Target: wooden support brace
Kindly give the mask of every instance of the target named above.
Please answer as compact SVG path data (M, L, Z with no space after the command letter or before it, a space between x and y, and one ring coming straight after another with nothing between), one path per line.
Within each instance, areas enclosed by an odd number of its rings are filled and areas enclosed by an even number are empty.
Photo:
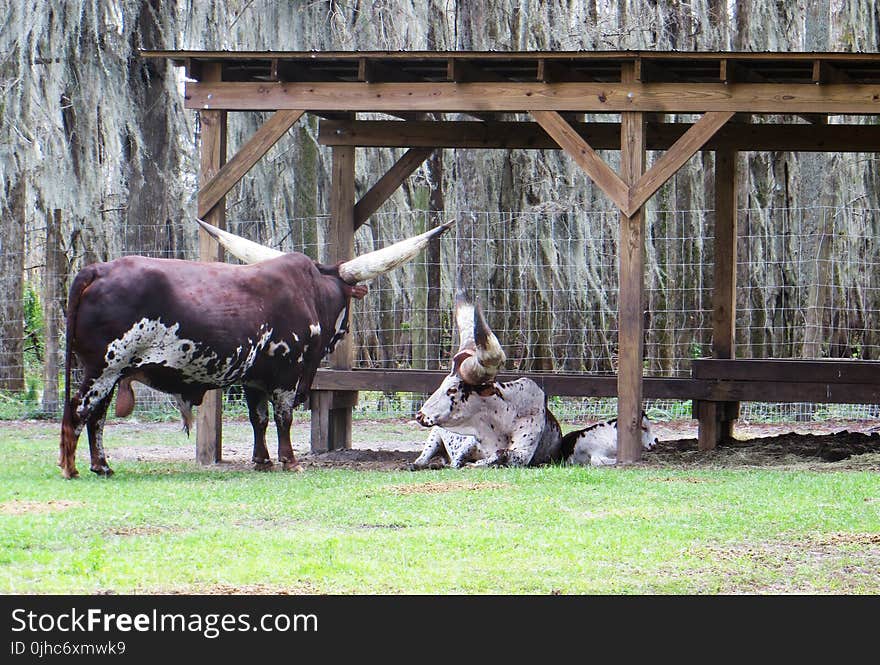
M638 209L696 153L734 114L731 110L723 112L708 112L679 138L652 166L645 174L640 177L636 185L630 190L627 214L632 214Z
M232 188L290 128L303 115L304 111L298 110L280 110L268 119L225 165L204 183L198 194L198 216L202 220Z
M433 149L423 148L412 148L405 153L376 183L354 206L354 229L359 228L400 186L432 153Z
M562 149L570 155L580 167L606 195L608 195L621 211L629 209L629 187L602 159L598 154L571 126L559 113L552 111L532 111L531 114L548 135L552 137Z

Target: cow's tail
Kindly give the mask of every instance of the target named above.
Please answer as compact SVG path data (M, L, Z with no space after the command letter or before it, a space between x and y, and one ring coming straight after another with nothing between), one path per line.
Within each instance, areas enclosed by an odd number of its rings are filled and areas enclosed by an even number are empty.
M86 289L97 277L97 272L93 266L87 266L76 275L70 289L67 306L65 352L64 401L59 464L65 477L71 478L77 475L75 467L75 455L77 434L75 408L71 401L71 370L73 354L73 347L77 315L83 293Z

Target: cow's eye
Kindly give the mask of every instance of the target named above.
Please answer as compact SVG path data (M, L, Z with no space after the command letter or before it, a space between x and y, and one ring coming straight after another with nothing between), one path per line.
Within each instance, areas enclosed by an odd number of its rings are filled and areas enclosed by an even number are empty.
M451 396L457 393L458 392L456 388L452 387L447 390L446 393L449 396Z

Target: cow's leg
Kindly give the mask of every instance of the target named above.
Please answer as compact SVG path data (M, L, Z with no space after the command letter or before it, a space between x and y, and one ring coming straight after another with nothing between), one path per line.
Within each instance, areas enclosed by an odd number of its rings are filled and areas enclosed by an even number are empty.
M87 372L75 396L65 403L62 424L59 461L63 477L70 479L78 476L75 460L78 440L84 426L91 424L90 417L103 404L102 419L108 403L119 374L112 375Z
M244 391L249 413L249 418L254 432L254 443L252 460L257 470L268 470L272 468L273 464L269 456L266 444L266 433L269 421L268 406L268 395L262 390L251 387L245 387Z
M454 468L461 468L465 463L477 461L478 457L479 447L478 441L475 437L465 435L454 434L446 439L446 447L449 453L450 461L450 466Z
M86 425L89 442L91 464L90 470L100 476L108 477L114 473L108 465L103 447L103 431L107 410L113 394L112 388L110 393L94 406L86 420Z
M75 461L75 456L78 439L83 426L82 420L76 413L79 403L79 396L72 398L65 404L63 414L60 445L59 464L64 478L71 479L78 476Z
M409 468L414 471L419 470L423 470L429 467L432 459L440 453L444 447L441 428L435 426L431 430L428 438L418 458L411 463Z
M284 471L303 471L303 467L298 462L293 451L290 435L294 397L293 392L283 391L277 391L273 396L273 408L278 440L278 459Z

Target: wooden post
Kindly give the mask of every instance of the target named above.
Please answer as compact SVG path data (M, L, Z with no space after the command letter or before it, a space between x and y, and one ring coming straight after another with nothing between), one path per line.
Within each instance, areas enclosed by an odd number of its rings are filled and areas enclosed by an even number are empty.
M42 409L45 414L53 417L57 415L59 410L59 357L60 321L59 312L61 276L63 271L62 265L61 234L60 230L62 218L61 210L57 209L46 214L46 235L45 260L43 274L42 305L44 322L45 356L43 370L43 386Z
M437 237L430 241L425 251L425 259L427 267L426 326L426 369L440 369L441 345L440 289L441 277L441 238ZM434 150L428 162L428 170L430 178L430 187L429 208L431 212L430 226L434 227L446 221L442 217L445 207L443 184L443 169L442 150Z
M638 461L641 456L641 420L643 389L644 301L644 246L645 222L643 205L629 215L621 212L619 247L619 324L618 343L619 363L617 387L618 397L618 462L624 464ZM645 137L643 112L622 112L621 117L621 177L631 192L644 172L645 162ZM622 68L622 81L629 84L635 81L634 63L625 63Z
M327 242L325 262L330 263L352 258L354 254L355 148L350 145L332 148L331 219ZM351 448L352 412L357 394L336 393L330 397L313 393L311 404L312 430L311 447L313 452ZM353 336L351 331L337 345L329 360L331 369L351 369L354 356Z
M736 266L737 260L737 228L736 151L732 149L716 150L715 173L715 234L713 308L712 318L713 332L713 357L721 359L735 359ZM732 436L734 420L737 416L739 404L735 402L700 402L694 410L699 421L698 436L698 446L700 450L711 450L724 439Z
M226 163L227 112L219 110L200 110L201 135L200 156L200 188L204 187ZM222 458L222 390L213 390L205 394L202 404L198 407L196 423L196 454L198 462L202 464L210 464L220 462ZM200 230L199 235L200 261L219 261L223 259L223 250L205 231ZM220 198L216 205L203 217L205 221L219 228L225 228L225 198ZM221 77L221 69L220 64L206 63L203 70L203 81L219 81Z

